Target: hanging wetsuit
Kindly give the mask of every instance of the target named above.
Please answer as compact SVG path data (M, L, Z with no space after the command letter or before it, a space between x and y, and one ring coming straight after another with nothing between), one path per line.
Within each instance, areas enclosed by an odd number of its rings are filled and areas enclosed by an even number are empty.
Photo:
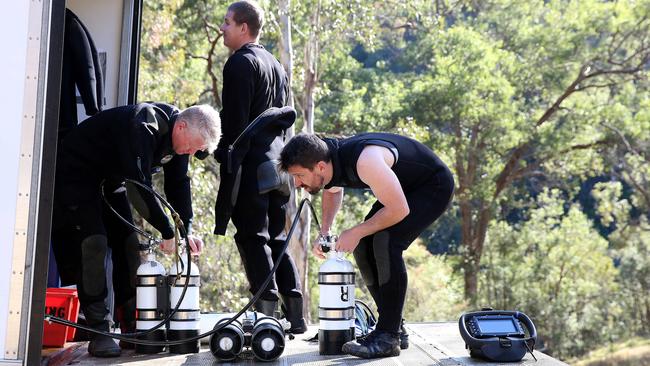
M117 304L135 295L135 272L139 263L137 237L131 228L117 219L113 213L107 210L102 200L100 186L103 180L107 181L106 192L113 206L128 220L132 220L124 189L120 184L126 177L151 186L152 173L162 168L165 174L164 188L167 199L178 212L188 231L192 217L190 182L187 176L189 155L175 155L171 137L178 110L170 105L159 103L148 104L144 103L105 110L88 119L70 131L62 141L58 156L55 187L52 235L55 255L64 284L76 283L82 308L91 326L101 323L108 312L104 303L107 294L104 263L108 244L112 243L114 267L113 276ZM136 189L131 201L141 215L159 231L164 239L174 238L173 226L155 197L145 189Z
M59 139L63 138L78 123L77 110L77 100L75 88L79 91L85 110L86 115L91 116L102 110L104 95L104 79L99 57L96 47L89 31L77 16L70 10L66 8L65 21L63 59L62 66L59 123Z
M403 136L385 133L366 133L343 139L323 138L328 146L333 167L333 179L323 188L328 189L334 187L369 188L359 177L357 171L357 162L362 151L366 146L375 145L386 147L393 153L395 161L391 168L397 177L404 192L410 212L402 221L371 235L362 238L354 251L354 256L362 276L377 306L379 314L377 329L397 333L400 326L407 285L407 274L402 254L417 237L446 210L453 194L454 184L452 174L444 163L427 147L419 142ZM368 220L384 206L377 200L364 220Z
M289 199L287 192L264 189L261 177L273 161L277 161L284 142L284 129L266 129L246 148L241 160L240 169L230 170L227 154L229 147L256 117L272 107L285 106L289 93L288 79L283 67L262 45L248 43L232 54L225 65L223 72L223 107L221 114L223 136L214 155L221 164L220 169L221 181L215 209L215 234L224 235L230 218L236 229L235 239L252 292L257 292L273 266L283 244L282 235L285 225L285 205ZM267 287L256 307L259 312L271 313L279 294L283 296L284 306L289 308L287 318L295 317L295 323L302 321L302 289L295 264L287 252L283 258L272 282ZM236 191L228 182L238 182Z

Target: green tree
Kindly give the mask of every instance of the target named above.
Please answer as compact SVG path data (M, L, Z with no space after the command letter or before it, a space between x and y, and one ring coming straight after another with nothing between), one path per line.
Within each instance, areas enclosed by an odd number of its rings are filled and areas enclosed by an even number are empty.
M454 23L434 35L422 37L420 51L412 56L427 68L414 84L410 107L417 123L427 126L431 132L431 143L450 162L458 179L456 197L461 219L463 267L466 297L475 304L481 260L489 224L499 215L498 207L508 201L513 183L538 175L564 177L596 174L602 170L604 163L598 149L613 142L613 133L602 125L608 106L626 85L645 82L649 35L648 4L630 1L607 3L596 1L552 1L518 2L490 1L471 11L464 8L455 13ZM608 122L616 124L622 122L616 119Z
M647 210L644 206L638 207L637 203L646 204L641 193L634 194L629 198L623 198L623 186L620 182L598 183L592 193L599 203L598 212L604 224L616 228L609 236L613 249L613 254L619 263L618 267L620 272L617 280L620 287L620 292L617 297L618 302L626 312L617 320L624 325L625 333L618 335L622 337L633 335L650 335L650 226L647 215ZM644 207L643 214L632 216L640 207ZM645 174L649 173L646 166Z
M617 324L613 321L622 311L612 300L618 292L616 277L618 273L608 255L608 243L592 227L588 219L576 204L565 207L565 197L557 190L542 192L525 221L513 225L503 221L495 222L489 227L481 270L481 285L479 295L481 303L499 309L518 309L531 315L548 350L557 356L564 358L581 354L601 344Z

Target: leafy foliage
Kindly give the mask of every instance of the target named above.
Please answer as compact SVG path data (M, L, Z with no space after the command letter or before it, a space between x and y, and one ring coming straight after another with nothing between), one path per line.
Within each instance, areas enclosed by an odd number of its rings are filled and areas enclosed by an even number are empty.
M580 354L598 344L599 339L608 335L611 330L611 320L622 309L612 305L611 298L617 295L616 277L618 273L607 251L608 243L591 226L588 220L577 205L564 206L564 199L558 190L545 192L538 197L536 207L532 209L528 220L513 225L502 221L496 222L490 227L486 248L486 255L481 270L481 303L500 309L518 309L532 316L547 347L559 356L564 357Z
M648 76L650 53L650 1L542 0L527 1L493 0L387 1L383 2L310 0L291 3L294 67L292 91L296 97L300 128L310 110L309 96L313 97L315 132L346 136L365 131L388 131L411 136L429 145L453 171L457 182L454 207L422 235L423 245L414 242L405 254L410 276L405 316L409 320L455 320L461 311L479 305L519 309L534 317L547 350L560 357L576 357L603 344L624 340L632 335L650 336L650 223L650 104ZM220 106L220 72L228 54L216 30L229 3L221 0L166 0L144 3L139 99L172 102L184 107L201 101ZM198 259L203 278L202 307L227 312L243 305L249 294L233 238L212 236L213 205L219 180L215 161L192 162L192 178L196 232L206 240L205 254ZM339 231L361 221L373 201L367 192L347 192L335 229ZM274 53L279 35L278 14L276 2L262 2L268 16L262 43ZM312 295L311 312L317 315L316 259L310 258L306 293ZM423 247L448 249L445 255L431 256ZM362 282L358 284L357 297L369 301ZM591 195L581 191L592 181L598 181Z

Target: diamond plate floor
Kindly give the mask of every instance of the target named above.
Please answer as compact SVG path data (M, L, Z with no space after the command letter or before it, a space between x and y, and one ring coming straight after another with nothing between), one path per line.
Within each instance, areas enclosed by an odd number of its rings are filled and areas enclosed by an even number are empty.
M304 341L317 333L318 325L312 325L307 333L298 336L292 340L287 340L284 352L280 358L273 362L265 362L264 365L324 365L395 365L399 366L408 365L501 365L497 363L482 362L469 358L463 342L460 336L455 322L443 323L416 323L407 325L410 335L411 348L402 351L399 357L370 360L365 360L350 356L319 356L318 351L318 343ZM211 365L245 365L261 363L252 358L242 359L232 363L220 362L216 360L204 343L199 354L175 355L164 353L153 355L142 355L129 351L123 352L123 357L110 359L102 359L90 357L86 352L86 344L74 352L79 355L69 364L80 365L117 365L140 366L169 366L184 365L188 366ZM529 354L519 363L509 363L504 365L534 365L538 366L567 365L536 351L537 364Z

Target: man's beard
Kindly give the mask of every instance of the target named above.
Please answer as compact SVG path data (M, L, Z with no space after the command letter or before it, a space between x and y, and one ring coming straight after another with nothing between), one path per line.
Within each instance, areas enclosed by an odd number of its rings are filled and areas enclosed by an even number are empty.
M320 180L319 184L316 186L310 186L306 189L311 195L315 195L319 193L320 191L324 186L324 178L323 176L319 176Z

